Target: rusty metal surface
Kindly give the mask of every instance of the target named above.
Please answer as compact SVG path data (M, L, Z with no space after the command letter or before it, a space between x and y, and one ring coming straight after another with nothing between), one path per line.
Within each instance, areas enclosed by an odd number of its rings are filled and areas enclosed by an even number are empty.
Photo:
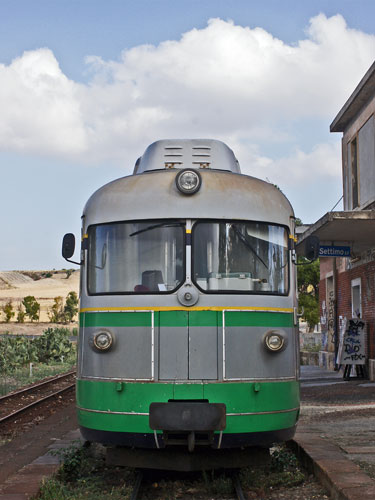
M245 175L222 171L208 171L201 169L202 181L202 186L199 192L190 196L183 195L178 190L175 184L175 179L178 169L150 172L139 175L125 177L114 181L100 188L88 201L84 209L85 223L85 231L89 225L114 221L145 219L156 219L171 218L253 220L270 222L290 226L290 217L294 215L291 205L285 196L273 185L259 179Z

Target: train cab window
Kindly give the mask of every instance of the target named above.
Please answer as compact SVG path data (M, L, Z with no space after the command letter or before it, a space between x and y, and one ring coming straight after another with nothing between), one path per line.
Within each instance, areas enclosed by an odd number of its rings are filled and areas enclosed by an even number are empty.
M204 221L195 223L193 230L193 275L195 283L201 290L207 293L223 293L227 292L254 293L287 294L289 285L288 244L288 233L284 227L260 222L247 222L237 221L213 222Z
M184 222L170 220L168 221L150 221L102 224L88 227L88 290L90 294L153 293L166 293L175 291L183 282L185 274Z

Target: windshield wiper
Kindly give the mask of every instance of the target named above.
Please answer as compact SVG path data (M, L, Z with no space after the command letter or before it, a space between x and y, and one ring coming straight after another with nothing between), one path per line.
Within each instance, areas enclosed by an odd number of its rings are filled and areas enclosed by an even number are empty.
M129 237L131 237L142 233L151 230L158 228L165 227L175 227L184 226L184 223L182 222L165 222L163 223L155 224L139 230L130 234Z
M231 224L231 228L232 227L242 243L248 248L263 265L268 269L268 266L258 254L251 244L250 244L246 238L237 227L235 224Z

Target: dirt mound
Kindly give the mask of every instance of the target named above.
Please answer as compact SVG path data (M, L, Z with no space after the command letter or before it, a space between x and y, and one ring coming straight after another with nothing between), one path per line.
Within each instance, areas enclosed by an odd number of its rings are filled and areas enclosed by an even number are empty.
M0 289L7 289L17 287L18 285L25 284L32 282L32 278L20 272L16 271L0 271Z

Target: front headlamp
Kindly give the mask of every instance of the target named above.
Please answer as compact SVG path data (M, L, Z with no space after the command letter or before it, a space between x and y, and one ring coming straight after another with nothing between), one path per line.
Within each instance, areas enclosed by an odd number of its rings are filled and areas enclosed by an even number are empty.
M200 189L202 181L201 176L199 172L193 169L183 169L177 174L176 179L176 185L179 191L184 194L190 195L196 193Z
M276 352L280 351L284 348L286 344L286 340L284 334L278 331L270 331L265 335L264 340L265 346L268 350L272 352Z
M110 349L113 343L113 336L107 331L102 331L94 335L93 342L94 346L97 350L102 351L106 351Z

